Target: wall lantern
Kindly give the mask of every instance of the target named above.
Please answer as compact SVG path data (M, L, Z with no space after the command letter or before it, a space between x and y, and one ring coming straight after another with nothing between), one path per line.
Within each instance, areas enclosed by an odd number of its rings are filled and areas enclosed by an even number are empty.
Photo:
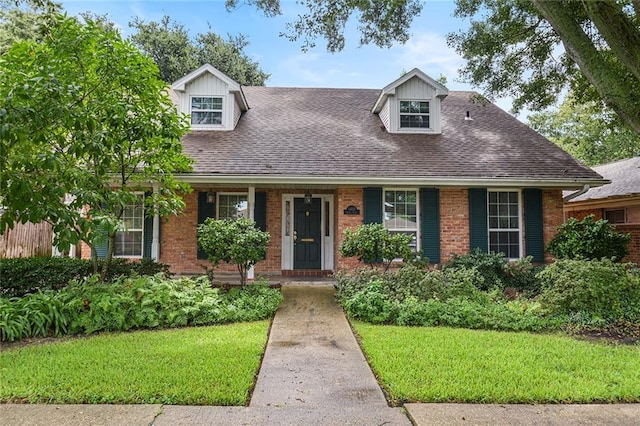
M208 191L206 197L206 202L210 204L211 204L215 203L216 193L212 191Z
M312 203L312 195L310 191L307 191L304 196L304 204L306 204L308 205Z

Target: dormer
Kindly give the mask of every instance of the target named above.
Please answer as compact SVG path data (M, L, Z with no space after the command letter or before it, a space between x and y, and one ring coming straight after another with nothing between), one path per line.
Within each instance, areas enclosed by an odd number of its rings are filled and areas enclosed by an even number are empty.
M372 110L373 113L378 114L386 129L389 133L428 134L441 134L441 100L448 95L448 89L443 85L416 68L415 68L383 88Z
M240 85L210 64L206 64L171 84L172 88L179 98L178 106L179 112L189 114L191 118L191 130L224 131L233 130L239 121L241 114L250 109Z

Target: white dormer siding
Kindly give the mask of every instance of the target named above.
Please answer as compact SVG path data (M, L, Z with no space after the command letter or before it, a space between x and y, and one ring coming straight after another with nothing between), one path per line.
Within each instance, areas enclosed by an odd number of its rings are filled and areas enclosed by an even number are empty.
M416 68L398 79L384 88L371 112L378 114L387 131L391 133L405 133L438 134L442 133L441 118L441 100L448 95L448 89Z
M191 130L196 131L202 130L213 131L224 131L233 130L237 124L243 111L249 110L240 85L212 66L207 64L172 84L173 91L179 96L178 104L180 111L191 116Z

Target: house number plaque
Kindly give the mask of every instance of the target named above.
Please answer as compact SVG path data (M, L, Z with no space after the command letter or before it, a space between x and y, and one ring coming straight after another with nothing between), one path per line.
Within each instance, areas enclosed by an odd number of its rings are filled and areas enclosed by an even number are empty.
M351 205L344 209L344 214L347 215L358 215L360 214L360 210L355 206L353 205Z

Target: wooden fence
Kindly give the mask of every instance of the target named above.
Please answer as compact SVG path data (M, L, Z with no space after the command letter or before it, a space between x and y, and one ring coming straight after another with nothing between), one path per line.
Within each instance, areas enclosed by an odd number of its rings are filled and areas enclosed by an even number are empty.
M44 222L37 224L28 223L24 224L16 224L12 230L8 230L2 235L0 235L0 258L10 258L40 256L51 256L52 252L52 230L49 224Z

